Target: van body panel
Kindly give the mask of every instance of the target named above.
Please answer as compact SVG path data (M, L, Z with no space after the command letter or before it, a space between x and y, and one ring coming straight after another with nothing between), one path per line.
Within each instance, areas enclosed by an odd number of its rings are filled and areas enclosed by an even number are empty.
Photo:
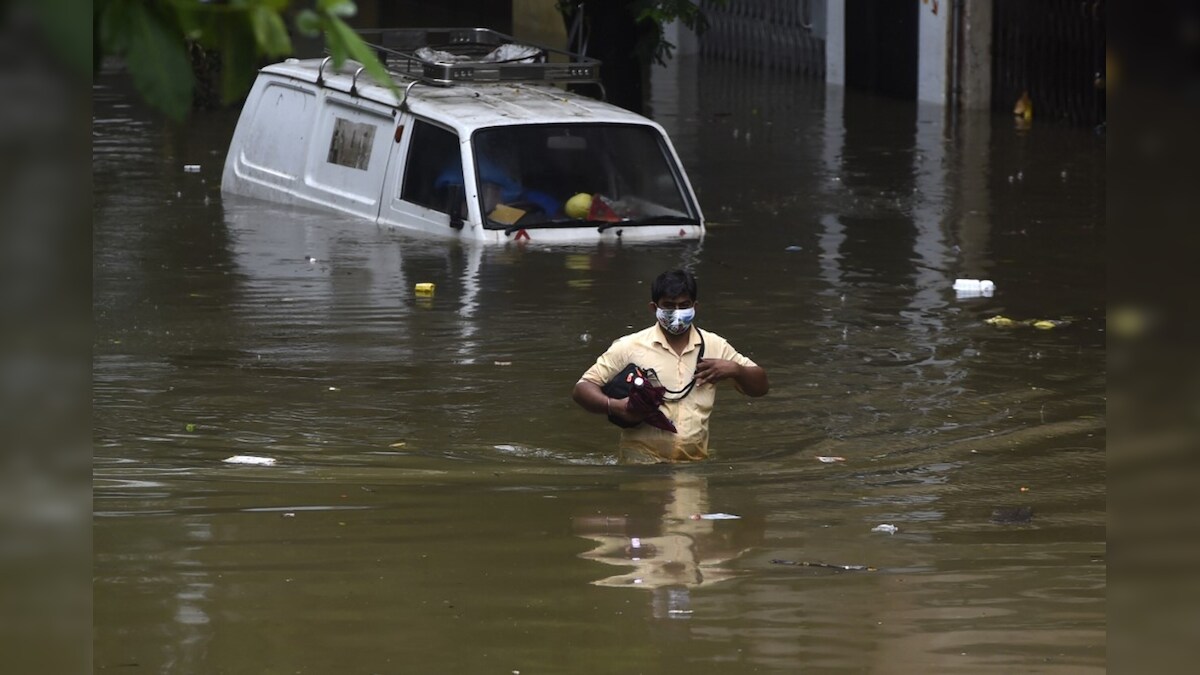
M300 83L261 77L253 87L233 138L222 179L222 189L232 193L281 201L299 203L303 201L302 177L307 163L306 156L319 105L317 91Z
M304 178L306 193L320 196L341 211L373 219L377 217L384 178L387 168L393 130L391 111L384 110L377 104L346 99L335 94L323 95L315 134L310 142Z

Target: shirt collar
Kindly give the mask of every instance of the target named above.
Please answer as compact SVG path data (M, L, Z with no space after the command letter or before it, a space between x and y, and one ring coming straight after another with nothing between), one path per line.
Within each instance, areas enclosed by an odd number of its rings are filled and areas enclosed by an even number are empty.
M675 353L667 340L667 336L660 323L656 322L654 325L654 337L653 342L674 354ZM690 332L690 339L689 344L679 356L699 347L701 341L698 329L693 325L689 328Z

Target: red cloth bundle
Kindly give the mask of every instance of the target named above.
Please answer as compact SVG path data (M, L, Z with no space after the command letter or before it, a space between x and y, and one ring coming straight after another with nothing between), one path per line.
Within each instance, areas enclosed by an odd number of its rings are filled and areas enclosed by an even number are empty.
M637 415L649 414L643 421L647 424L671 433L677 433L676 427L665 415L660 408L663 402L666 389L661 386L656 386L648 383L642 386L632 387L629 393L627 408L630 413Z

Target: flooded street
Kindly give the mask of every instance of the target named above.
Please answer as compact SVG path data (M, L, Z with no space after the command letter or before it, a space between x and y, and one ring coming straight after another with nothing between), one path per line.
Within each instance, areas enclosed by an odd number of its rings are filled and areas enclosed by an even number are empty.
M415 237L359 220L220 195L220 174L237 111L196 114L184 128L168 127L133 105L124 82L101 76L94 90L94 667L129 673L479 673L1104 672L1106 659L1104 139L1089 130L978 113L947 124L940 109L705 64L700 82L656 89L653 115L669 130L710 225L701 243L588 247L474 246ZM612 339L650 324L649 281L662 270L688 265L699 278L698 325L723 335L770 373L771 393L753 401L724 387L713 412L710 462L678 467L618 466L615 428L571 402L570 388ZM957 276L992 279L993 298L957 299L950 287ZM275 458L275 466L226 465L233 454ZM844 571L772 561L868 565L871 571ZM739 515L730 521L692 518L712 511ZM413 295L420 281L437 285L431 298ZM1008 327L984 323L999 314L1018 323ZM1023 321L1057 321L1043 331Z

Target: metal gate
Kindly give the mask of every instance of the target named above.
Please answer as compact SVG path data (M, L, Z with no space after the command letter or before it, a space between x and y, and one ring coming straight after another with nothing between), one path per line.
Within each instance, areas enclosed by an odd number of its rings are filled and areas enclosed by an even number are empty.
M993 26L993 59L992 100L994 110L1010 110L1025 91L1032 101L1034 118L1061 120L1080 125L1100 125L1106 121L1105 90L1105 0L995 0Z
M751 67L773 69L796 73L806 78L823 79L825 71L824 0L729 0L720 4L705 0L701 3L710 27L698 40L702 58L730 62Z

